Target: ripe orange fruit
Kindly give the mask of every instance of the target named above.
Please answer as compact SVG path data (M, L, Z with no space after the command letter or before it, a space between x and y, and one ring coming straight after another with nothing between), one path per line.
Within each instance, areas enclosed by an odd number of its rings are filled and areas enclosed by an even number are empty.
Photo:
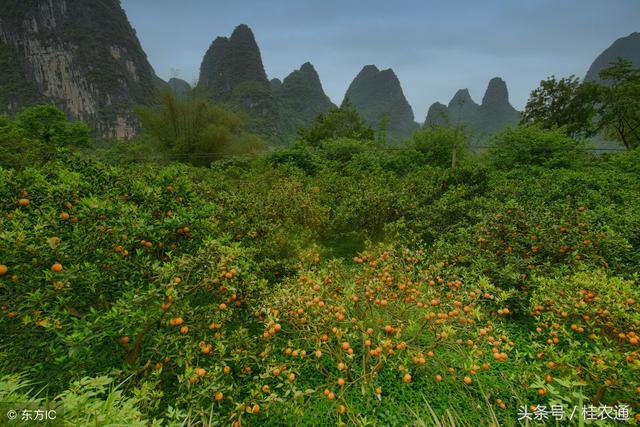
M274 326L274 330L277 332L281 331L282 328L280 324L275 324Z
M231 371L231 370L230 366L224 366L223 371L225 374L229 374Z
M337 381L338 385L340 386L344 386L345 382L344 378L339 378Z
M119 342L123 345L125 345L129 343L130 342L130 338L127 336L122 336L121 338L120 336Z
M410 383L412 380L412 376L408 373L404 375L402 379L404 383Z
M200 376L204 376L206 374L206 370L203 368L196 368L195 371L196 375Z
M467 376L466 375L463 379L464 383L468 385L470 385L472 382L473 381L472 378L471 378Z
M218 401L222 400L224 396L222 392L219 391L215 393L215 400Z
M441 375L436 375L435 378L436 381L439 382L443 380L441 379L443 379Z
M279 376L280 372L281 372L279 368L274 368L272 372L274 376Z
M270 389L269 385L265 385L267 384L263 385L261 390L265 393L269 392Z
M27 207L29 204L30 203L29 199L23 198L19 200L19 206L23 207Z
M258 404L254 404L253 409L252 407L252 412L255 414L259 413L260 409L260 406Z
M190 329L186 326L182 326L180 329L180 333L183 334L187 334L189 330Z
M334 400L335 398L335 393L331 392L327 395L327 398L330 400Z
M59 263L56 263L51 266L51 270L54 272L61 272L63 270L63 266Z
M345 363L341 362L337 365L338 370L342 371L342 370L346 369L346 367Z
M219 306L220 311L221 310L225 310L227 306L226 305L225 303L221 303Z
M318 359L319 358L322 356L322 352L321 350L317 350L315 353L315 355Z
M290 373L288 376L288 378L290 381L294 381L296 377L294 373Z
M2 264L0 264L0 277L8 272L8 267L6 265Z
M381 387L377 387L375 390L375 392L377 395L381 395L382 393L382 389Z
M546 394L546 390L542 388L541 389L537 389L539 390L537 391L538 395L542 396Z

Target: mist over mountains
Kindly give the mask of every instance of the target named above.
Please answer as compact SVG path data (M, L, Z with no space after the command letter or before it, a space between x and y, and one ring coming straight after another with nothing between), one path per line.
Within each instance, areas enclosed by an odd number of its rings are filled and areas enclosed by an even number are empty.
M6 0L0 14L0 112L12 115L24 106L42 102L54 103L70 116L90 123L97 134L106 138L130 138L139 130L133 111L134 105L153 105L161 90L168 88L183 97L192 89L190 84L176 77L164 82L156 76L118 0L34 1ZM196 90L215 102L223 103L246 114L250 130L277 144L286 144L294 138L298 127L308 125L318 114L335 106L324 91L321 78L311 62L306 62L281 80L269 77L263 63L258 41L248 25L238 25L230 36L217 35L203 56ZM369 125L376 129L383 126L390 142L400 141L419 128L396 73L391 68L381 70L374 64L364 66L351 82L342 102L350 102ZM497 77L489 82L481 103L474 101L466 89L458 90L447 104L434 103L429 110L423 126L463 124L472 139L481 139L519 122L520 114L509 102L507 82ZM598 72L619 56L640 64L640 32L617 40L594 61L586 74L586 79L596 79Z

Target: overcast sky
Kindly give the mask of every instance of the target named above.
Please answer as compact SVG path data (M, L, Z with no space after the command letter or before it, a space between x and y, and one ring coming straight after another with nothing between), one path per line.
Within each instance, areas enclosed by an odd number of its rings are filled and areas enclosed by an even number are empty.
M592 61L616 39L640 30L640 0L460 0L456 1L400 0L181 0L122 0L122 4L156 73L165 80L176 75L191 83L197 81L201 60L213 39L218 36L229 36L237 24L243 23L251 26L261 51L268 78L283 78L306 61L312 62L319 74L326 93L335 103L340 104L349 84L364 65L375 64L381 69L392 68L397 74L418 122L422 122L430 105L436 101L447 104L457 89L468 88L475 101L480 103L489 79L498 75L507 81L511 103L522 110L531 90L538 86L539 81L551 75L583 77Z

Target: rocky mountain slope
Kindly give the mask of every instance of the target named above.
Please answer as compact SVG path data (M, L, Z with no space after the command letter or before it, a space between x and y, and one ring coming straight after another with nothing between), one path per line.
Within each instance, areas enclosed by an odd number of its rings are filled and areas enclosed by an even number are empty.
M462 89L457 92L447 106L436 102L430 108L424 125L425 127L437 125L454 126L463 125L466 131L473 141L477 141L503 130L508 127L517 125L520 119L520 113L509 104L508 91L505 81L498 77L494 77L489 83L481 104L479 105L473 101L467 89Z
M351 83L343 100L351 102L367 123L375 129L379 129L382 118L386 115L387 119L386 129L389 141L398 141L411 135L418 127L414 120L414 115L411 107L406 99L397 76L392 69L380 70L374 65L366 65Z
M218 37L214 40L205 54L201 66L198 86L200 91L208 96L212 101L225 103L247 113L249 130L274 140L282 140L284 136L279 113L273 93L263 65L259 48L252 31L247 25L242 24L236 27L230 37Z
M24 106L37 102L53 103L61 108L71 117L82 120L93 126L97 134L105 137L128 138L136 132L137 124L132 112L133 104L149 104L154 101L159 80L155 75L118 0L3 0L0 10L0 112L12 114Z
M615 41L597 57L590 67L585 77L585 80L600 80L599 76L599 72L608 67L611 62L615 62L619 58L624 58L632 61L634 67L640 67L640 32L634 32L628 36L620 38Z
M296 127L306 125L313 121L319 113L328 111L334 105L324 91L319 77L313 65L308 62L301 66L299 70L295 70L290 74L279 84L272 79L271 86L278 101L281 111L281 117L289 122L288 126Z

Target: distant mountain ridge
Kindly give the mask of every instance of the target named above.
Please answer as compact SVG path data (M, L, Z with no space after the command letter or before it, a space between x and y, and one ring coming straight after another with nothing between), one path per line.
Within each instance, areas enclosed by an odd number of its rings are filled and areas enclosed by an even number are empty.
M118 0L4 0L0 12L0 113L13 114L25 106L40 102L56 104L71 117L85 121L102 137L123 139L135 135L139 126L133 111L134 105L149 105L157 102L159 90L169 88L181 96L192 89L187 82L174 78L165 83L154 72ZM213 101L227 104L245 113L251 130L277 142L291 142L298 127L307 125L319 114L335 106L323 91L321 80L312 64L307 61L283 79L268 78L254 34L247 25L241 24L227 37L216 37L203 57L197 88ZM392 69L379 70L375 65L366 65L353 80L342 100L351 102L367 123L377 130L386 116L386 131L390 141L401 141L419 127L396 74ZM447 106L436 102L430 107L424 126L463 123L474 139L480 139L518 123L521 114L509 104L507 84L499 77L490 81L481 104L476 104L466 89L458 90ZM640 32L635 32L615 41L596 58L585 76L585 80L597 80L599 72L619 57L630 59L636 67L640 66Z
M287 124L291 130L295 132L296 127L307 125L313 121L319 113L325 112L335 106L324 92L319 76L312 64L306 61L299 69L292 72L281 82L275 78L271 82L271 87L278 102L283 116L283 121L289 119Z
M519 123L521 114L509 102L508 90L505 81L498 77L491 79L486 90L481 104L474 103L467 89L458 90L447 106L437 102L430 107L424 125L425 127L434 126L456 126L460 124L464 126L466 131L474 142L501 131L509 127L514 127Z
M392 69L379 70L375 65L366 65L359 73L351 83L345 95L343 103L347 101L351 102L366 122L375 129L379 128L382 119L386 114L387 119L386 130L389 138L396 141L409 136L419 127L415 122L413 111L403 92L398 78Z
M283 142L294 137L297 127L308 125L318 113L327 111L334 105L324 92L317 72L309 62L304 63L299 70L295 70L282 81L276 78L268 80L261 57L260 51L252 30L245 24L237 26L229 38L217 37L206 52L202 62L198 88L216 102L223 102L239 108L248 114L250 129L277 142Z
M599 72L609 67L611 63L617 61L618 57L630 60L635 68L640 67L640 32L634 32L628 36L617 39L594 60L586 74L585 80L590 81L600 81Z
M260 51L252 31L247 25L241 24L235 28L230 37L218 37L213 41L202 62L200 72L199 85L208 91L214 99L230 99L240 84L250 81L265 87L269 86Z

